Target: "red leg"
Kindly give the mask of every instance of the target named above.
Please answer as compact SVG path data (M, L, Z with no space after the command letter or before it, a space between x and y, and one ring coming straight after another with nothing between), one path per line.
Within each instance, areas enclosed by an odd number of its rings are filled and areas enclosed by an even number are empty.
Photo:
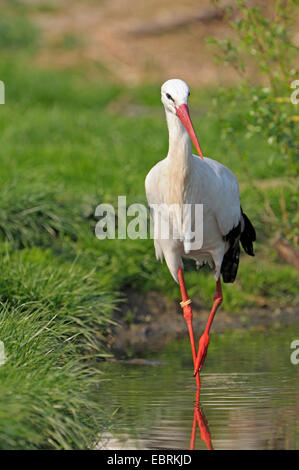
M211 441L211 435L209 429L208 423L203 411L200 407L198 407L197 412L197 420L199 428L200 428L201 438L206 444L206 445L209 450L213 450L212 442Z
M200 394L200 388L197 388L196 393L194 407L194 414L192 430L190 444L189 450L193 450L195 449L196 431L197 431L198 415L199 402Z
M209 332L215 315L218 309L222 302L223 298L220 277L216 284L216 291L214 297L214 302L205 330L199 341L199 345L198 352L196 360L194 372L194 376L198 374L202 368L205 360L209 343Z
M192 427L192 431L191 436L190 445L189 449L192 450L196 449L195 448L196 433L197 427L197 412L195 407L194 412L193 423Z
M181 305L183 309L183 313L188 329L190 340L193 359L194 369L196 366L196 359L197 355L196 351L192 321L193 314L192 313L191 301L188 296L183 274L182 268L178 268L178 276L182 299ZM195 372L197 387L200 387L200 383L199 374Z
M205 442L208 449L212 450L213 448L211 440L211 435L209 429L208 423L203 411L200 406L199 397L200 399L200 389L197 389L195 402L194 409L194 414L192 430L189 450L195 450L195 445L197 426L197 424L200 430L200 435L201 439Z

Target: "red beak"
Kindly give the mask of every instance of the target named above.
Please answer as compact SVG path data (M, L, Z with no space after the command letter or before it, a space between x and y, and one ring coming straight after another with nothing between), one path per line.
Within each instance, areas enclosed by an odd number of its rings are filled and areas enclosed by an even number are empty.
M183 125L187 131L199 154L202 160L204 158L200 147L198 141L197 137L194 130L190 116L188 106L185 104L183 104L177 108L176 113Z

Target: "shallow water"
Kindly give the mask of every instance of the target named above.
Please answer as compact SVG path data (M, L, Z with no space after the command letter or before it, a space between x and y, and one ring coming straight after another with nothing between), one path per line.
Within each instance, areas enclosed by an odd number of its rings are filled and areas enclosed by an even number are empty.
M295 327L277 331L261 331L244 334L228 333L221 335L212 335L205 365L201 375L200 395L198 398L192 371L192 358L187 339L173 342L157 354L144 356L146 360L138 363L128 363L120 362L106 364L108 380L100 390L100 402L104 407L106 427L100 438L99 449L187 449L191 448L200 449L299 449L299 366L291 363L290 356L293 351L290 347L292 341L299 338L299 327Z

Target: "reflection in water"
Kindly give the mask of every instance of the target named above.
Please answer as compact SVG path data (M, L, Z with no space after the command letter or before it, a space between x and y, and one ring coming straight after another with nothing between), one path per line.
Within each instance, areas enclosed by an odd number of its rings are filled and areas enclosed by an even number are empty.
M200 392L196 389L193 376L192 359L187 341L175 341L159 353L148 357L152 361L127 364L123 363L106 363L107 379L101 387L99 394L99 406L103 407L104 421L103 431L99 437L98 449L194 449L199 450L212 449L299 449L299 396L298 385L299 366L292 365L290 361L290 345L292 340L299 336L299 331L294 328L285 332L265 333L214 335L210 346L211 352L201 376L201 385Z
M201 429L200 430L200 435L201 439L205 442L208 449L213 450L211 439L211 436L207 420L204 414L203 410L200 406L200 387L196 391L195 403L194 408L194 413L192 431L190 445L190 450L195 450L195 444L197 428Z

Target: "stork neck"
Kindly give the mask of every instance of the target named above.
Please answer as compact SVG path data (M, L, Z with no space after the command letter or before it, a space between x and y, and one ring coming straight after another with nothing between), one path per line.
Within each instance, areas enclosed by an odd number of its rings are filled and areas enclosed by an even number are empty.
M172 161L176 163L176 165L181 165L187 169L191 163L192 154L191 140L186 130L178 117L172 113L166 110L166 116L169 134L169 145L168 158Z

